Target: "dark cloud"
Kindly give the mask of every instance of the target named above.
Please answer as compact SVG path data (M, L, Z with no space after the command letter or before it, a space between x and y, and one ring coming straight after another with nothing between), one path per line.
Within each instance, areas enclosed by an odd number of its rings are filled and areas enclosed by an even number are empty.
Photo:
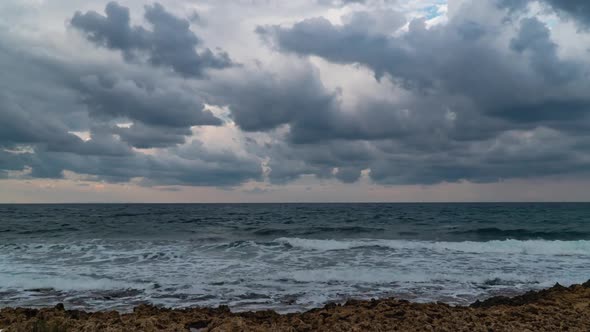
M590 2L583 0L495 0L497 5L503 8L507 8L514 12L525 10L529 4L535 1L538 1L547 5L558 14L564 17L573 19L586 29L590 27Z
M62 77L60 68L47 59L39 60L28 53L21 52L16 45L10 43L0 34L0 63L3 69L3 74L0 80L0 122L2 126L0 133L0 148L23 144L34 144L41 143L57 147L75 145L81 143L80 139L68 131L77 129L71 122L79 122L80 114L71 108L72 103L76 103L77 95L65 87L56 77Z
M546 25L535 18L526 18L521 21L519 33L511 42L510 46L514 51L522 53L528 51L531 53L531 65L549 82L556 85L563 84L576 79L578 74L580 74L580 67L574 63L564 61L560 60L557 53L559 47L550 39L550 32Z
M140 123L136 123L126 127L121 127L115 126L112 130L112 132L119 136L121 140L136 148L144 149L149 148L163 148L177 145L185 143L186 137L192 134L190 128L182 128L165 127L145 125Z
M316 69L311 64L293 59L291 70L283 74L275 74L263 72L242 72L239 79L231 78L214 84L213 93L217 95L210 103L228 107L235 122L242 130L252 132L264 132L288 125L287 139L293 144L313 144L318 142L337 139L348 140L375 140L392 138L401 139L415 139L417 144L426 144L430 136L424 136L425 132L448 135L455 134L460 139L469 135L481 137L492 134L499 121L492 119L484 127L477 124L467 115L456 122L448 119L450 108L466 108L470 106L444 96L424 96L418 100L413 99L396 103L379 100L365 99L351 111L343 110L339 90L330 90L323 85ZM463 130L454 132L455 126L464 126Z
M70 131L91 131L100 127L90 123L129 122L137 122L132 130L125 131L119 130L118 134L129 140L137 140L140 135L139 130L144 132L150 127L152 136L150 146L163 146L184 141L182 136L191 135L190 126L221 125L222 121L205 109L203 103L190 92L165 84L147 75L124 74L102 66L92 66L82 69L56 59L46 58L0 47L0 58L12 64L4 73L7 80L0 83L3 87L0 111L0 118L6 126L0 133L0 144L47 144L52 151L69 151L79 153L113 153L103 148L97 148L98 140L103 146L106 139L104 134L95 133L90 142L84 142ZM163 141L158 143L157 130ZM172 135L177 137L171 141Z
M569 15L587 27L590 27L590 2L583 0L543 0L548 3L555 9L559 12Z
M216 152L194 143L187 145L181 150L174 147L185 142L186 137L192 135L191 126L220 125L221 121L204 108L202 101L178 79L147 71L137 72L122 65L72 61L47 53L38 53L0 33L0 63L6 64L0 84L0 122L4 126L0 133L0 177L17 176L21 178L63 178L66 171L77 173L93 181L124 182L140 177L142 185L180 185L231 186L262 177L262 171L259 159L249 156L241 156L231 151ZM168 148L160 152L147 155L131 148ZM119 123L132 123L129 127L118 127Z
M270 181L274 183L283 183L294 180L303 175L314 175L322 179L337 178L346 182L355 182L360 175L360 171L366 168L377 156L378 151L369 142L353 141L332 141L313 144L301 144L293 145L283 142L276 142L267 147L267 152L270 157L268 165L271 170L269 176Z
M230 108L233 119L240 128L246 131L264 131L277 128L282 125L293 123L300 123L311 126L325 122L324 116L336 107L336 92L330 92L323 85L318 76L318 72L308 65L304 65L286 75L278 75L257 68L253 70L240 73L240 79L231 78L217 83L213 89L216 96L215 103L227 106Z
M410 97L395 102L366 99L351 112L342 112L336 94L328 107L315 108L314 122L305 122L294 116L288 119L292 142L306 144L291 148L297 152L288 167L271 161L271 178L294 178L299 174L315 174L320 177L335 177L345 181L355 181L362 169L370 169L370 177L376 182L394 184L430 184L445 181L496 181L504 178L523 177L582 172L587 165L587 150L579 150L578 145L584 138L578 134L580 128L572 129L573 123L588 129L590 112L590 100L584 92L589 88L588 69L585 63L562 59L547 27L535 18L516 19L511 22L504 21L500 12L489 14L498 16L496 23L477 21L470 15L481 3L464 4L461 12L444 25L427 28L423 19L411 21L407 32L392 34L392 30L384 30L380 33L357 26L354 20L343 20L343 25L336 25L324 18L312 18L295 23L292 27L274 26L259 27L257 31L270 45L283 52L306 56L317 56L334 63L366 66L372 70L377 78L390 80L402 90L411 93ZM328 146L316 142L337 141L340 149L348 149L358 140L367 142L370 157L363 160L356 156L348 158L330 158L330 153L335 147L332 143ZM497 37L502 29L510 28L513 23L517 33L507 44ZM286 153L281 152L276 159L281 160ZM551 139L560 143L548 144Z
M106 128L92 128L90 132L90 136L88 140L84 141L76 136L74 136L75 138L65 142L61 142L59 145L53 142L49 144L42 144L47 151L52 152L67 152L82 155L115 156L129 156L132 152L129 146L115 138Z
M189 93L181 90L173 90L153 82L120 77L112 72L108 75L96 74L81 77L74 87L82 93L82 102L89 107L91 117L118 117L141 121L146 124L173 127L188 127L196 125L222 125L221 120L217 118L209 111L204 109L204 105Z
M535 19L526 19L521 22L519 34L511 42L512 53L500 49L497 38L496 26L483 26L468 20L457 18L447 24L426 29L423 21L415 20L410 23L408 32L399 36L392 36L385 33L377 35L360 31L349 24L334 25L324 18L302 20L290 28L276 26L259 28L258 33L272 42L281 50L302 55L316 55L332 62L344 64L362 64L372 69L378 78L386 74L401 87L414 92L418 98L438 95L439 101L463 100L469 107L466 111L457 110L457 120L462 121L475 107L480 114L503 117L526 119L531 126L545 123L546 116L537 116L528 109L544 109L544 113L552 113L552 121L562 117L569 121L572 115L583 116L579 111L564 115L563 109L574 104L588 110L590 101L582 91L588 88L587 69L585 65L559 59L557 45L552 41L545 25Z
M510 178L520 178L539 177L558 174L579 174L585 172L586 162L579 152L573 152L573 140L558 132L544 128L540 128L532 131L508 131L492 139L484 141L464 143L445 150L427 154L388 154L377 160L371 167L371 178L380 183L393 184L433 184L445 181L452 182L467 180L474 182L493 182Z
M588 175L589 157L588 146L579 146L590 139L587 135L573 136L545 128L539 128L531 131L511 130L486 140L450 143L438 150L424 151L416 150L405 141L389 140L376 142L342 141L309 145L286 146L278 144L270 148L271 161L267 164L271 169L269 177L273 183L284 183L298 178L302 175L314 175L320 178L334 178L346 182L353 182L359 179L361 170L368 169L370 178L377 183L392 185L421 184L428 185L444 182L455 182L465 180L473 182L493 182L514 178L528 178L559 175Z
M145 20L150 23L152 29L148 30L140 26L131 26L129 9L114 2L109 2L105 9L106 17L92 10L86 13L76 12L71 21L71 25L85 33L88 39L98 45L111 49L121 51L127 60L132 61L145 54L152 65L168 67L180 74L187 77L202 77L207 69L221 69L234 65L226 52L213 53L209 48L202 48L202 42L190 29L190 21L179 18L166 11L164 7L158 3L145 7ZM197 47L201 48L198 52Z
M359 11L343 16L339 25L321 17L302 20L291 26L264 26L255 30L287 65L277 69L259 58L254 65L234 66L227 54L210 52L190 29L190 21L173 16L158 4L145 7L146 26L130 25L130 10L113 2L107 5L104 15L92 11L75 14L70 23L94 44L123 53L123 59L108 64L72 57L51 56L52 51L35 52L35 48L8 42L8 35L0 33L0 65L5 68L0 85L0 176L60 178L69 171L93 181L123 182L136 181L141 185L169 188L183 185L232 187L252 180L283 184L305 175L354 183L367 173L372 181L384 184L429 184L461 181L486 182L512 178L587 174L589 168L590 86L587 60L565 55L552 31L541 20L524 15L527 1L466 1L450 15L448 23L428 27L424 18L407 22L402 14L392 11ZM331 63L369 69L382 89L391 89L391 94L359 93L330 85L309 56L315 56ZM226 108L244 141L235 141L237 147L211 147L191 136L195 126L219 126L225 123L207 109L204 104ZM585 5L546 0L561 16L584 22ZM224 69L204 80L186 80L206 76L208 69ZM338 6L351 1L327 1ZM236 129L229 122L227 130ZM506 20L507 6L511 16Z
M48 151L41 148L36 149L27 165L32 168L31 177L62 178L65 170L88 176L88 180L118 183L124 183L136 178L141 179L140 184L147 186L178 185L201 186L235 186L247 181L260 179L262 175L260 161L255 158L240 156L230 151L217 152L206 149L197 141L184 147L182 151L175 149L153 155L149 155L136 152L128 156L82 155L73 153L55 152Z
M345 183L354 183L360 178L362 169L353 167L339 167L336 172L335 177Z
M27 165L30 161L31 154L27 152L17 151L12 151L0 150L0 179L9 177L9 171L23 171Z
M261 36L272 39L280 49L306 55L316 55L338 63L366 63L371 61L377 76L382 76L387 66L383 61L383 57L392 57L401 56L400 50L393 49L391 53L388 49L387 40L385 36L371 36L348 25L339 27L334 25L324 17L307 19L297 23L291 28L283 28L278 26L266 27L258 27L257 31Z
M82 141L75 135L68 133L67 128L64 124L46 115L40 114L39 118L31 118L38 114L32 114L26 111L14 100L9 100L12 98L7 96L5 91L4 96L0 102L0 119L3 127L0 133L0 146L11 146L21 144L28 144L43 143L56 146L73 145Z
M201 141L194 140L190 143L170 150L166 154L156 157L141 155L140 160L148 165L142 168L144 183L149 185L156 184L227 186L233 186L244 182L262 180L262 169L260 160L252 156L240 155L230 150L209 150Z

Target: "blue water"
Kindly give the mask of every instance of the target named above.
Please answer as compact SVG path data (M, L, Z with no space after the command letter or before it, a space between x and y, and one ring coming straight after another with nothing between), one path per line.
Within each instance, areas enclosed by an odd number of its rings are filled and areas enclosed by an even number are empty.
M465 304L497 294L513 294L549 286L557 282L565 285L590 280L590 204L527 203L523 204L272 204L116 205L0 205L0 306L45 306L63 302L67 307L94 310L115 309L125 311L140 303L149 303L170 307L230 305L234 310L273 309L285 312L303 310L350 298L399 297L417 301L442 301L453 304Z

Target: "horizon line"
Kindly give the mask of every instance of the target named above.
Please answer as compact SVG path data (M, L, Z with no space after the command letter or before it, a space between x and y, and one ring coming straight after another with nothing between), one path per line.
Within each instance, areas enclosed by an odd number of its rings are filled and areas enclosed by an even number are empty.
M339 201L313 202L303 201L299 202L295 201L273 202L250 202L246 201L244 202L27 202L0 202L0 205L189 205L193 204L196 205L200 204L204 205L238 204L250 204L254 205L259 204L342 204L520 204L524 203L533 204L546 204L579 203L590 203L590 201L355 201Z

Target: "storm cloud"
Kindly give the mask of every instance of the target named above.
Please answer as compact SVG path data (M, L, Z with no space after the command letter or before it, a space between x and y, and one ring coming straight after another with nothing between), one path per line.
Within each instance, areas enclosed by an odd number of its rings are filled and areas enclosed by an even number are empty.
M307 19L287 28L279 26L260 27L257 32L281 50L298 54L319 56L329 61L342 64L360 64L369 67L379 80L386 74L400 86L415 93L420 98L439 94L439 100L452 99L470 103L467 108L476 110L481 114L515 120L531 125L559 125L559 119L568 121L574 118L585 118L590 105L590 100L585 92L589 88L588 65L584 63L559 59L557 46L551 39L547 26L534 18L524 19L516 24L517 35L512 38L508 45L502 45L498 32L501 26L494 25L482 26L462 16L445 25L426 29L424 21L418 18L410 23L408 32L398 36L391 36L386 33L376 35L361 31L352 24L335 25L324 18ZM458 109L459 121L463 118L460 113L471 111ZM474 2L468 6L477 6Z
M166 11L160 3L145 6L145 20L151 24L153 30L148 30L140 26L131 26L129 9L114 2L109 2L105 9L106 17L94 11L90 11L86 13L76 12L71 21L72 26L86 33L88 39L98 45L120 51L129 62L135 60L143 54L147 55L149 62L154 65L167 67L184 76L191 77L202 77L207 68L221 69L232 66L232 62L227 53L223 52L214 53L207 47L197 52L196 47L200 46L201 41L190 29L190 20L179 18Z
M259 159L251 156L239 156L233 151L227 150L220 152L209 150L193 138L187 144L195 150L191 153L183 153L176 147L185 143L193 134L191 128L206 126L221 126L224 122L206 109L202 99L184 85L184 78L165 75L146 67L139 70L121 63L81 59L73 60L54 52L36 52L25 43L7 34L1 34L0 39L0 61L4 66L0 104L0 152L0 176L23 178L64 178L65 171L77 173L87 180L123 183L139 178L142 185L167 185L232 186L261 177L262 172ZM183 22L170 15L158 4L149 9L154 20L174 20L167 25L182 27ZM111 16L129 12L114 4L109 4ZM152 148L168 149L149 154L136 150ZM164 39L174 35L175 31L159 32ZM121 42L110 41L116 46Z
M290 26L261 26L256 30L266 42L280 51L305 56L317 56L334 63L344 65L361 65L371 69L378 80L389 80L410 95L400 101L390 102L366 100L353 114L335 111L331 108L315 109L321 114L312 125L302 125L296 120L291 122L291 135L298 141L323 140L339 140L346 146L347 141L368 140L378 152L360 168L370 169L370 176L376 181L384 183L436 183L442 181L496 181L502 178L533 176L581 171L587 167L587 151L574 150L573 146L555 147L556 151L527 151L535 145L524 144L521 134L541 140L551 133L553 138L563 142L588 139L579 133L581 127L587 128L590 111L590 100L585 92L589 90L588 63L581 60L562 59L547 26L536 18L518 19L511 25L503 19L504 13L488 3L491 12L498 20L480 24L467 14L476 12L483 2L466 2L458 14L446 24L427 28L424 19L415 19L409 23L407 31L384 30L380 34L367 29L367 24L357 25L356 20L348 18L338 25L322 17L306 19ZM331 163L335 169L346 169L352 160L341 160ZM308 172L318 165L317 160L303 155L300 159L309 161ZM507 153L504 149L490 148L499 144L519 150L518 154Z
M564 17L573 19L583 27L587 29L590 27L590 2L583 0L569 0L565 1L561 0L540 0L540 2L550 7L551 10ZM502 7L509 8L512 10L524 10L530 3L535 2L532 0L497 0L498 5Z
M134 1L123 3L97 1L75 12L64 0L56 25L62 39L44 43L25 24L0 33L0 64L4 70L0 83L0 177L18 179L81 177L85 180L146 186L215 186L227 188L251 184L240 192L271 186L287 186L301 178L348 183L367 181L381 185L431 185L443 182L483 182L562 176L588 177L590 168L590 64L587 50L590 46L589 11L585 1L513 1L504 0L408 2L405 7L394 1L296 1L287 6L276 3L278 15L261 3L203 1L200 5L179 0L163 4ZM208 23L193 27L189 16ZM221 45L223 49L212 50L209 45Z

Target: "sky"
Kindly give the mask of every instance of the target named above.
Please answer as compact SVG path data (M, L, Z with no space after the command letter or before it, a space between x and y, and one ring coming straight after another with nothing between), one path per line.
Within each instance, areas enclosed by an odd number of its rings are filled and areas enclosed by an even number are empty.
M590 2L585 0L173 0L158 2L141 0L1 0L0 11L0 203L121 202L349 202L590 201Z

